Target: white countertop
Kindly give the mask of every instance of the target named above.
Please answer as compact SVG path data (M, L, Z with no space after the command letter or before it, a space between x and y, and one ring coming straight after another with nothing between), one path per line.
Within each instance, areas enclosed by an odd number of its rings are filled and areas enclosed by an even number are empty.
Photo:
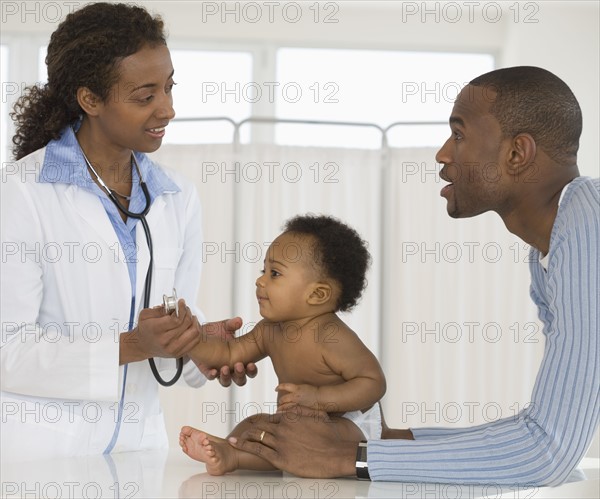
M279 472L238 472L219 477L207 475L203 464L191 460L178 449L172 449L169 453L153 452L120 453L109 456L97 456L18 463L2 462L0 470L1 480L1 497L6 498L73 498L86 497L133 498L186 497L219 498L277 498L281 497L321 499L330 498L476 498L595 498L600 497L600 460L588 458L581 462L580 468L587 478L554 488L502 488L494 485L480 486L359 481L354 479L302 479Z

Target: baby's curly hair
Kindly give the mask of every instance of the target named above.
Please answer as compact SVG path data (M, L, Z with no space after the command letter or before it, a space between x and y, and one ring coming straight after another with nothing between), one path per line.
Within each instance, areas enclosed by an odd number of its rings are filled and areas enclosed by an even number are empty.
M354 229L333 217L308 214L294 217L286 222L284 226L284 232L312 237L314 242L311 247L315 263L324 273L327 277L336 281L340 287L340 295L336 304L336 311L349 311L357 304L367 283L366 274L372 259L367 248L367 244Z

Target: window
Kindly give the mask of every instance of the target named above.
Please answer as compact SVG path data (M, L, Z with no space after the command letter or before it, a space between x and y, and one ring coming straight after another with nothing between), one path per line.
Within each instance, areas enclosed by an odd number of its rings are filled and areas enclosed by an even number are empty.
M252 115L252 101L256 100L252 83L253 59L250 53L242 52L184 50L170 50L175 72L174 79L177 84L174 88L174 102L177 118L204 117L228 117L237 122ZM204 123L199 121L190 123L171 123L165 137L165 143L227 143L233 140L233 127L230 123L215 121ZM242 127L240 138L243 142L249 141L249 127Z
M448 137L447 120L457 93L474 76L494 69L494 58L491 54L412 52L318 48L294 48L234 47L229 50L192 49L179 42L178 48L171 50L175 73L174 101L177 118L226 117L238 122L252 116L291 119L374 123L384 129L395 122L435 122L435 125L398 125L390 129L387 134L389 145L397 147L438 146ZM376 148L381 146L381 133L376 128L347 126L280 124L274 125L253 123L240 128L241 142L264 141L281 144ZM164 143L229 143L233 137L233 126L225 121L172 122L165 137ZM6 91L3 87L2 118L3 147L1 159L6 160L8 149L7 124L8 112ZM47 46L43 44L38 51L38 81L47 81L45 61ZM4 79L8 69L8 45L2 45L2 72ZM260 54L260 65L254 64Z
M8 101L9 95L12 91L8 73L8 57L9 53L8 46L4 45L0 45L0 70L2 89L2 98L0 104L0 131L1 135L0 140L2 147L0 147L0 164L3 168L10 155L10 144L12 143L9 139L8 121L9 119Z
M448 135L447 121L455 98L462 87L475 76L493 69L494 61L490 54L472 54L293 48L283 48L277 51L277 80L279 84L276 105L276 117L290 119L307 119L374 123L384 128L398 121L443 122L443 125L427 126L423 125L394 127L389 132L390 146L424 146L439 145ZM305 145L309 144L366 147L378 148L381 144L381 135L376 129L336 126L297 125L276 125L276 143Z
M38 81L43 84L47 82L48 77L47 72L47 68L45 60L47 53L47 45L43 45L45 46L40 47L38 55Z

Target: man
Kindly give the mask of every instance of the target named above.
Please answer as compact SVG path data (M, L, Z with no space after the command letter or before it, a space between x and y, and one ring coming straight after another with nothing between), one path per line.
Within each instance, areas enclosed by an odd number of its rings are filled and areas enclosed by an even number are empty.
M492 71L471 81L459 94L449 120L452 133L435 158L443 167L439 176L450 183L441 190L451 218L471 217L492 210L501 216L508 230L531 245L531 296L537 306L546 341L544 355L529 406L516 416L472 428L392 430L384 428L382 437L395 439L369 441L366 445L338 439L335 418L304 415L277 414L270 423L260 422L231 444L266 459L279 468L298 475L314 477L369 476L371 480L542 485L562 484L581 460L589 446L599 422L600 356L598 310L599 283L598 250L600 243L600 180L580 177L576 157L582 125L580 105L566 84L552 73L536 67L517 67Z

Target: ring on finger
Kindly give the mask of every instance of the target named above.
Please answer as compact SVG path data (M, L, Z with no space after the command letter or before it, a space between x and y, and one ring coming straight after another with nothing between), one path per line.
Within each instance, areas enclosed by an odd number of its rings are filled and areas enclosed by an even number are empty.
M260 435L259 441L262 443L263 439L265 435L266 431L263 430Z

